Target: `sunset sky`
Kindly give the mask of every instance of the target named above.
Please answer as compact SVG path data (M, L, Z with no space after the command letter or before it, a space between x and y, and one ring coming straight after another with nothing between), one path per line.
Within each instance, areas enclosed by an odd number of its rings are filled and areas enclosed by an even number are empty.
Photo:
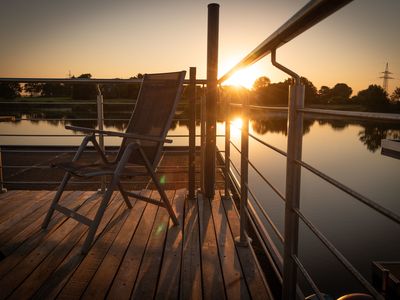
M96 78L128 78L138 73L170 71L184 69L194 66L198 68L198 77L205 78L206 71L207 5L212 1L195 0L73 0L65 1L43 0L1 0L0 19L0 77L67 77L70 70L75 76L89 72ZM400 27L400 0L356 0L338 12L277 50L277 61L311 80L318 89L323 85L332 86L339 82L346 82L356 92L373 83L382 85L382 79L378 78L387 61L395 79L389 82L389 91L400 85L400 41L398 31ZM309 1L289 0L223 0L214 2L220 3L220 35L219 70L220 76L278 28ZM243 84L249 86L258 76L269 76L273 82L284 80L287 76L271 66L269 56L256 64L249 70Z

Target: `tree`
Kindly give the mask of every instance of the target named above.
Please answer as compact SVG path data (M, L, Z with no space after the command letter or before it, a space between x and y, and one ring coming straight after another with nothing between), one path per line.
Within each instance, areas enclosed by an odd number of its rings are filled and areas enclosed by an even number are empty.
M305 100L304 98L305 105L318 103L319 97L318 98L317 88L313 85L314 84L305 77L301 77L300 80L301 84L303 84L305 88ZM285 81L286 82L289 84L292 84L293 80L293 79L290 78Z
M256 104L268 106L271 105L282 105L286 106L288 103L288 82L272 83L265 87L256 89L252 92L256 100Z
M332 95L332 90L327 86L321 86L320 91L319 89L318 94L319 102L324 104L329 103L329 101Z
M26 83L24 86L24 91L32 97L36 96L40 96L42 92L43 83Z
M352 88L347 85L348 84L342 83L337 83L331 90L331 100L330 98L331 103L338 104L344 104L348 103L350 97L352 93Z
M393 102L400 102L400 87L396 87L396 88L393 92L391 96L392 97L390 97Z
M268 77L264 76L262 76L255 80L253 84L253 89L256 90L257 90L268 87L271 83L271 81Z
M318 103L318 100L317 89L313 84L313 83L306 78L305 77L301 77L301 82L305 87L305 105Z
M70 86L71 85L60 83L46 83L42 85L42 87L41 96L46 97L67 97L71 95Z
M96 99L97 92L94 84L74 84L73 87L72 94L72 99L89 100ZM86 74L82 74L77 78L80 79L89 79L93 76L89 73L84 73Z
M0 83L0 98L11 99L13 99L20 96L20 91L21 93L22 89L19 83L13 82L2 82L4 83Z
M381 86L375 85L370 85L367 89L360 91L357 95L355 100L360 104L364 105L370 110L385 110L387 109L389 105L389 101L388 96L386 92Z

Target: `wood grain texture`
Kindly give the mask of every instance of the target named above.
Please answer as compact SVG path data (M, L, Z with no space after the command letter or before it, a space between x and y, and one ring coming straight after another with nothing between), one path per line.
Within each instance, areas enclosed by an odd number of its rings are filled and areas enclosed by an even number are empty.
M195 200L188 200L186 188L166 191L180 224L174 227L165 209L139 200L132 200L133 208L127 209L121 195L115 192L98 229L93 246L86 256L81 255L81 248L87 233L87 226L56 212L47 230L42 230L40 227L54 192L22 191L9 193L11 200L3 195L0 199L0 205L7 216L15 216L19 221L8 221L3 215L4 229L0 234L0 248L7 256L0 261L0 299L42 299L67 298L100 299L104 298L121 299L270 299L269 294L253 256L248 248L236 248L233 237L239 233L239 220L232 202L222 200L219 193L212 199L199 197ZM100 196L94 192L73 191L65 193L62 202L66 207L75 210L89 218L93 217L99 204ZM17 203L24 203L35 197L46 204L36 206L36 199L29 205L18 206L15 201L17 196L23 198ZM149 190L143 190L145 195L157 198L159 193ZM12 211L21 208L16 212Z

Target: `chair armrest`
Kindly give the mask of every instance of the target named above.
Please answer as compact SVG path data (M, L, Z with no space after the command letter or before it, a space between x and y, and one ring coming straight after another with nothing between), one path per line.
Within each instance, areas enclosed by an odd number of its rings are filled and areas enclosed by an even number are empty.
M159 142L170 143L174 142L170 139L164 139L152 136L134 134L126 133L111 131L102 130L96 129L77 126L70 126L68 125L64 127L67 128L65 129L72 130L81 131L89 133L97 133L106 135L111 136L130 138L141 140L145 140Z

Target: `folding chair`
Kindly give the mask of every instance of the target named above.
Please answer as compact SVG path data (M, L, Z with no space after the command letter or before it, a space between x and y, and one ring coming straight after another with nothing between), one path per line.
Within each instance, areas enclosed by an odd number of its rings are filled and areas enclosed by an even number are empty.
M181 96L185 71L179 72L155 74L146 74L143 79L136 104L125 133L116 132L73 126L66 126L67 129L89 133L83 140L72 161L58 163L56 167L64 169L66 173L51 204L42 226L43 230L47 227L55 210L60 212L88 226L89 230L81 252L86 254L91 246L100 222L115 189L119 189L128 208L132 208L129 197L134 197L166 208L174 224L178 226L178 221L162 186L159 181L155 172L160 160L164 143L172 143L166 137L176 110L177 104ZM60 198L71 176L87 177L104 176L111 176L96 214L93 220L86 217L59 204ZM121 178L140 176L149 174L161 197L161 201L146 197L137 193L125 190L121 184ZM110 136L122 137L122 143L115 159L110 162L99 145L95 135L99 133ZM86 163L80 159L90 141L101 157L101 162Z

